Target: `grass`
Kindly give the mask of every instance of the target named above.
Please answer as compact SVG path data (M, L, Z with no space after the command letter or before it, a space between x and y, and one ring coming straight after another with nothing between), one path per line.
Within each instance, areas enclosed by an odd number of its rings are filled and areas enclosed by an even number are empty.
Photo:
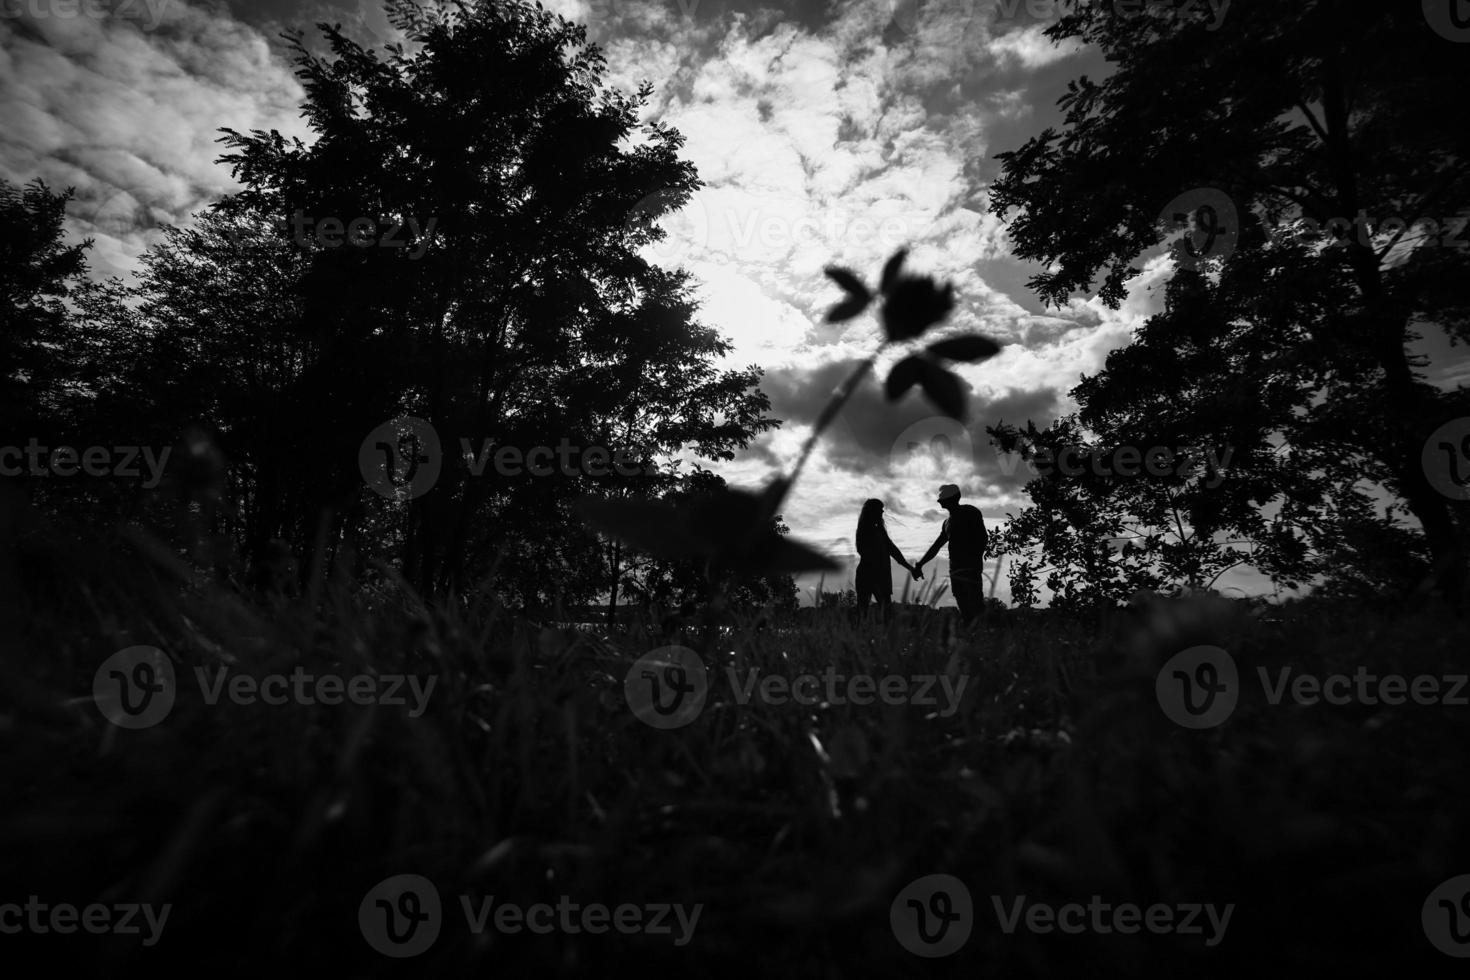
M104 975L131 976L187 966L199 975L562 976L627 967L658 975L853 977L1151 975L1443 973L1456 964L1425 941L1419 908L1435 884L1470 869L1466 835L1470 710L1445 706L1273 706L1248 682L1239 708L1220 728L1189 732L1165 719L1153 694L1156 669L1177 650L1206 641L1226 648L1249 677L1256 668L1449 674L1466 671L1466 624L1448 611L1397 612L1305 602L1266 611L1244 603L1195 601L1092 620L1042 612L994 617L967 636L942 612L898 616L891 625L855 624L844 610L807 612L799 628L714 612L675 633L542 628L481 595L426 607L400 584L366 590L328 582L313 599L254 602L218 589L168 552L137 538L99 548L31 541L18 557L22 593L3 641L6 814L0 820L6 901L172 903L160 942L145 949L136 937L8 934L0 942ZM673 642L694 648L709 667L784 673L968 675L968 688L952 717L915 705L766 706L737 703L716 671L706 709L687 727L661 732L637 720L624 700L623 679L634 657ZM1197 936L1002 933L991 898L1084 903L1095 893L1110 901L1235 904L1227 935L1212 949ZM458 900L492 895L500 902L704 903L692 942L676 947L669 936L469 933ZM413 674L438 680L423 716L387 706L205 703L191 674L196 666L261 676L300 668L318 674ZM90 696L97 664L134 643L163 648L180 677L178 701L163 723L128 732L104 720ZM400 961L371 950L358 927L358 906L377 881L405 872L430 878L445 902L445 927L427 953ZM888 907L909 881L937 872L958 876L974 897L976 926L964 949L944 960L921 959L898 945Z

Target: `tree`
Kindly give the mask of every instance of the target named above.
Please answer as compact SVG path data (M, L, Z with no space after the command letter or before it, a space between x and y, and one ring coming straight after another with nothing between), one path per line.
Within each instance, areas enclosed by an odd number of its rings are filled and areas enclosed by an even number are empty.
M1288 485L1333 451L1348 453L1331 470L1379 480L1418 522L1447 590L1462 585L1466 550L1448 498L1435 490L1420 460L1427 435L1466 406L1464 394L1442 395L1418 378L1405 348L1413 323L1438 326L1460 341L1470 336L1470 307L1451 285L1466 274L1470 253L1407 234L1406 221L1463 213L1470 202L1470 110L1442 98L1470 68L1470 51L1435 35L1417 5L1388 5L1352 0L1273 7L1269 18L1236 13L1222 21L1174 7L1136 11L1091 4L1068 13L1046 33L1057 42L1075 39L1100 46L1114 68L1108 79L1073 81L1062 101L1066 127L1047 131L1001 157L1004 171L993 187L991 209L1002 216L1016 212L1008 230L1018 255L1047 265L1030 283L1046 302L1060 304L1103 274L1099 297L1116 308L1137 269L1133 263L1181 225L1190 232L1171 246L1177 270L1167 290L1171 308L1148 325L1149 336L1109 358L1108 370L1079 388L1083 423L1110 434L1155 434L1167 444L1204 433L1232 438L1248 490L1218 498L1223 507L1280 505L1306 525L1333 506L1333 487L1313 478L1299 494ZM1303 457L1283 468L1271 462L1264 444L1284 437L1280 452Z
M1040 464L1043 472L1025 486L1032 504L1010 519L993 538L992 554L1016 556L1009 572L1012 596L1019 606L1033 606L1038 600L1036 577L1043 574L1055 609L1118 605L1139 591L1166 587L1211 588L1223 573L1242 564L1254 565L1288 588L1323 569L1322 555L1312 552L1302 537L1302 524L1311 532L1326 526L1320 518L1306 519L1296 507L1286 507L1269 520L1252 503L1252 493L1263 481L1272 486L1286 463L1253 480L1238 475L1231 447L1179 443L1144 446L1084 438L1077 416L1068 416L1042 431L1029 423L1025 431L1002 424L988 429L999 448Z
M696 322L687 274L651 266L637 252L662 234L652 219L682 204L699 184L691 165L677 158L683 137L658 123L637 124L651 88L628 95L604 89L602 56L581 29L526 2L421 5L393 0L388 11L409 41L378 56L325 24L326 56L310 54L301 34L291 36L314 139L309 145L274 133L223 131L224 157L244 189L213 206L194 231L171 230L147 258L134 299L147 327L137 346L139 370L169 368L153 408L170 425L204 422L232 463L231 515L246 551L259 556L284 539L299 556L394 552L423 596L464 588L498 568L516 571L502 587L519 602L576 601L604 588L595 538L574 525L568 501L585 494L609 496L665 485L675 452L725 459L770 425L756 370L720 370L713 365L730 347L715 331ZM430 489L406 501L384 500L364 490L358 454L365 435L403 414L425 420L442 450L442 472ZM535 477L475 465L502 447L555 447L562 443L622 451L640 463L638 475L577 473Z
M76 395L67 382L70 376L68 354L74 339L65 300L85 283L87 243L67 246L62 238L65 209L74 192L54 193L39 179L21 188L0 179L0 414L11 433L42 438L57 430L57 417L66 412Z

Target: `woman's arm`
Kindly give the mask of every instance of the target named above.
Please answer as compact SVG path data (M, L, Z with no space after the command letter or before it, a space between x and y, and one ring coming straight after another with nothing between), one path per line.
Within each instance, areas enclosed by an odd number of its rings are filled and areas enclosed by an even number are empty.
M900 551L887 535L885 530L884 537L888 551L891 556L900 566L906 570L912 571L912 567L906 560Z

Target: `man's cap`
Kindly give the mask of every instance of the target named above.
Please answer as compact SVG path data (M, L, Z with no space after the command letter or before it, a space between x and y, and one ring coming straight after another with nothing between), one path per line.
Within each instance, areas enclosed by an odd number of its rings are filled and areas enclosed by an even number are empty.
M954 498L959 498L961 494L960 489L955 484L945 484L940 487L938 495L938 501L943 501Z

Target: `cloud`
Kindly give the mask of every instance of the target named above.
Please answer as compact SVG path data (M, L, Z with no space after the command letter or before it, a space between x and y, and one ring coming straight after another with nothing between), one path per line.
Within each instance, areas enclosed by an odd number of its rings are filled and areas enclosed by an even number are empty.
M306 132L298 117L299 85L263 35L220 11L169 2L156 7L159 18L155 24L116 17L29 17L0 20L0 128L9 136L0 150L0 175L16 183L40 176L56 187L75 186L78 196L69 209L68 228L78 238L96 238L90 261L99 274L119 273L135 268L137 255L159 237L159 225L178 223L234 187L227 170L214 162L221 149L215 142L218 127L279 129L288 135Z

